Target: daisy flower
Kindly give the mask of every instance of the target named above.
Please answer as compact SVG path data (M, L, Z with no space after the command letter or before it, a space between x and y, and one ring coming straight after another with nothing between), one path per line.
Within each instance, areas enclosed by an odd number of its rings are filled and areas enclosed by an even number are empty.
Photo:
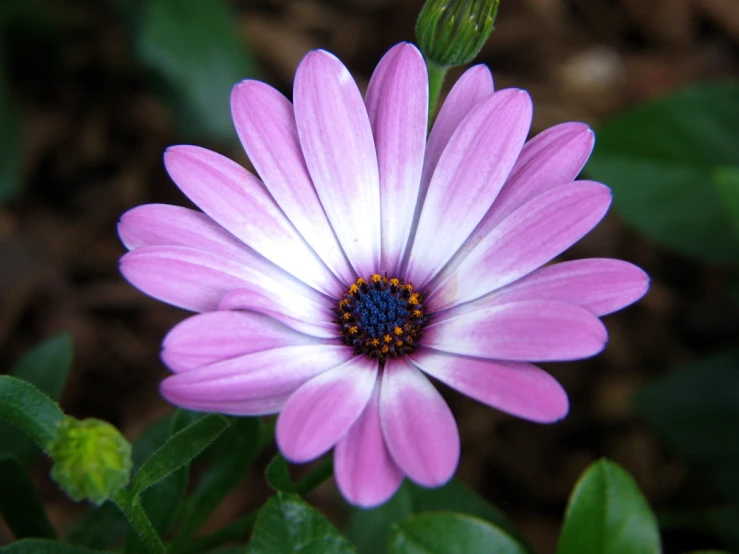
M466 71L450 91L427 138L428 82L424 59L412 44L393 46L375 69L364 98L346 67L332 54L319 50L308 53L297 68L292 103L272 87L251 79L235 85L230 102L236 130L258 177L220 154L193 145L168 148L163 159L173 181L203 212L169 205L142 205L122 215L118 233L129 251L120 262L124 277L149 296L198 313L176 326L163 341L162 359L174 374L163 381L160 392L173 404L189 409L237 415L279 414L275 437L282 454L293 462L308 462L334 448L336 482L347 501L364 507L378 505L392 496L405 476L422 486L439 486L451 478L459 461L460 441L453 414L429 377L494 408L536 422L553 422L567 415L567 394L551 375L531 363L587 358L603 350L608 335L599 317L632 303L646 292L649 280L641 269L617 259L585 259L544 266L590 231L606 213L612 197L607 186L576 179L592 150L594 133L580 122L556 125L527 142L533 106L525 90L494 90L490 71L480 64Z

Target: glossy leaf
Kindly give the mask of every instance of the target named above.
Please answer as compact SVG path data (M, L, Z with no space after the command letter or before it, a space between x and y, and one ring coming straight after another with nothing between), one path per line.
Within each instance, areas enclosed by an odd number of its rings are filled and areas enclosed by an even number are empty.
M14 457L4 456L0 458L0 512L8 528L16 539L33 538L45 538L52 539L56 538L56 531L48 518L44 507L36 492L34 485L29 476Z
M235 140L230 113L230 93L233 86L243 79L255 76L254 63L238 32L235 16L224 0L149 0L144 4L139 32L138 55L142 62L152 69L167 84L168 94L176 107L178 120L189 134L203 133L213 138Z
M28 382L33 385L52 399L58 401L71 368L73 346L70 334L63 333L45 341L30 350L11 368L10 375ZM19 429L5 422L0 421L0 454L11 454L16 457L23 466L27 467L32 463L39 451L37 444Z
M137 495L189 462L199 454L229 427L228 421L225 417L217 415L208 415L199 420L173 435L145 462L133 478L130 489L132 495Z
M736 262L739 241L733 232L729 214L713 181L713 173L717 167L739 166L739 83L699 85L620 114L605 124L599 131L595 151L586 169L588 176L612 186L614 194L614 207L627 222L652 240L698 259L719 262Z
M461 482L453 479L445 486L433 489L422 488L406 481L392 499L379 507L369 510L357 509L352 512L346 534L362 554L381 554L387 552L389 538L393 526L412 515L435 511L445 511L458 512L488 521L516 539L529 552L533 552L507 519L495 508Z
M660 539L656 521L646 501L631 476L618 465L608 460L602 460L592 465L579 480L571 495L558 547L557 554L654 554L661 553Z
M526 554L527 550L514 539L499 528L483 520L463 514L439 512L413 516L399 523L391 535L389 550L390 554L465 554L470 553L489 554Z
M649 422L658 434L684 459L704 472L718 492L735 501L739 500L739 443L736 439L739 435L739 350L733 349L693 363L671 373L641 390L636 398L636 408Z
M247 549L247 554L356 554L356 550L325 517L306 503L298 495L278 493L275 497L270 498L260 511L255 527L252 539Z
M40 539L27 539L15 542L7 546L0 547L0 554L100 554L100 551L72 545L56 541Z
M4 419L22 430L35 440L42 448L46 448L55 438L59 422L63 419L64 415L58 405L46 395L29 383L11 376L3 375L0 379L0 419Z

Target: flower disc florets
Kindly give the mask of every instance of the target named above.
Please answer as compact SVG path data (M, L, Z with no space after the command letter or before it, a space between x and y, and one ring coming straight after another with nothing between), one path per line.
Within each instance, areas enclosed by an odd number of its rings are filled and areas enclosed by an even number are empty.
M410 353L414 349L430 316L424 312L423 297L420 293L414 291L412 285L396 278L389 278L374 273L368 282L361 277L350 287L338 305L338 323L341 328L345 344L353 346L357 354L363 353L369 358L382 361Z

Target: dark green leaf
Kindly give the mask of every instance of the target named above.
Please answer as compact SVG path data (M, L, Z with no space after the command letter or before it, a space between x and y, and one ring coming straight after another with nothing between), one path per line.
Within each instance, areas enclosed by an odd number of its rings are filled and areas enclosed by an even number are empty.
M333 458L327 458L320 462L306 475L297 482L293 481L288 470L289 464L285 458L278 452L268 466L266 472L267 479L269 484L275 491L279 491L301 495L306 495L327 479L333 474Z
M213 445L214 452L213 463L204 474L195 491L186 502L181 522L180 535L186 538L200 526L225 496L245 475L258 453L261 422L259 418L230 418L230 427Z
M191 425L171 436L164 445L151 456L142 466L133 478L130 489L133 496L138 495L149 487L192 460L228 428L229 424L225 417L217 415L208 415L198 420Z
M605 124L599 132L595 151L586 169L588 176L612 186L614 194L614 206L627 222L652 239L664 245L700 259L721 262L736 262L739 241L734 234L728 212L713 182L713 173L717 167L739 165L739 84L703 84L621 114Z
M12 544L4 547L0 547L0 554L101 554L101 551L67 544L51 540L35 539L27 539L12 543Z
M110 501L100 506L90 508L75 524L66 537L66 542L83 547L102 549L107 548L119 541L128 529L128 525L122 513Z
M46 448L52 442L56 435L59 422L64 418L64 414L56 403L31 384L11 376L3 375L0 379L0 418L8 421L25 432L37 442L42 448Z
M45 341L32 349L14 365L10 372L12 376L19 378L30 383L54 400L59 400L65 383L71 367L72 355L72 341L69 334L63 333ZM39 451L38 447L35 442L17 428L5 422L0 421L0 454L13 454L25 468L32 463Z
M735 501L739 500L739 443L736 439L739 434L739 350L730 350L682 368L641 390L636 398L636 409L647 419L657 432L673 449L690 463L704 471L708 479L714 483L718 492Z
M189 461L144 491L140 496L141 505L152 526L161 537L175 522L185 496L189 479ZM177 409L169 416L155 422L147 428L137 440L134 447L141 465L159 449L164 445L169 438L204 417L204 414ZM147 554L147 546L139 537L138 532L131 532L126 540L124 554Z
M149 0L144 7L139 37L138 52L140 59L168 84L169 94L179 112L178 117L186 132L204 134L214 138L233 140L234 134L230 114L230 95L232 87L243 79L254 76L254 63L239 35L235 16L223 0L205 2L198 0Z
M616 464L607 460L602 460L590 466L576 485L571 495L557 552L563 554L655 554L661 553L660 539L656 521L645 499L629 474Z
M8 82L6 78L2 59L0 59L0 120L2 124L0 128L0 203L4 202L18 194L21 188L21 136L20 123L18 115L18 108L12 100Z
M58 401L62 392L72 364L73 345L71 336L67 333L63 333L47 340L35 347L19 360L11 370L11 374L32 384L51 398Z
M347 535L362 554L381 554L386 552L392 525L400 522L411 515L434 511L448 511L459 512L489 521L516 539L530 552L531 550L506 518L495 508L461 482L453 479L445 486L433 489L423 488L406 481L392 499L381 506L369 510L357 509L352 512L347 530Z
M46 514L44 507L37 494L32 481L16 459L12 457L4 456L0 458L0 511L6 524L16 539L31 538L56 538L56 532Z
M278 492L276 496L270 498L260 511L252 539L247 549L247 554L356 554L356 549L330 524L326 518L302 500L299 496Z
M719 192L734 228L735 235L739 240L739 167L726 167L717 169L714 173L714 182ZM739 259L739 253L736 258Z
M438 512L413 516L396 525L390 539L389 553L394 554L465 554L472 553L487 554L526 554L527 550L509 535L500 529L483 520L462 514Z

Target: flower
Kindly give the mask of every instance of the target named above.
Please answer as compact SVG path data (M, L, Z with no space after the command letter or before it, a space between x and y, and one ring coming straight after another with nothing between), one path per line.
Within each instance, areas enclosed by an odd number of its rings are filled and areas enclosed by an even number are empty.
M168 205L142 205L124 214L118 232L130 251L121 260L121 272L135 286L157 299L200 313L180 323L164 339L162 357L174 374L163 381L160 392L172 403L190 409L238 415L279 414L275 434L280 451L292 462L307 462L334 448L336 481L343 495L355 505L372 506L388 500L406 476L422 486L440 486L454 474L461 446L453 414L427 375L487 405L534 422L553 422L567 415L567 393L550 375L530 362L582 359L602 351L608 336L599 317L632 303L646 292L649 280L641 269L617 259L585 259L544 266L590 231L606 213L612 196L604 184L575 180L593 148L593 132L580 122L554 126L525 143L532 116L531 98L524 90L510 89L494 92L490 71L482 64L467 70L451 90L427 139L428 83L423 57L411 43L393 46L376 68L364 99L346 67L329 52L309 52L297 68L292 103L270 86L250 79L237 84L232 93L232 113L238 135L260 178L219 154L194 146L174 146L165 153L166 170L178 186L205 213Z

